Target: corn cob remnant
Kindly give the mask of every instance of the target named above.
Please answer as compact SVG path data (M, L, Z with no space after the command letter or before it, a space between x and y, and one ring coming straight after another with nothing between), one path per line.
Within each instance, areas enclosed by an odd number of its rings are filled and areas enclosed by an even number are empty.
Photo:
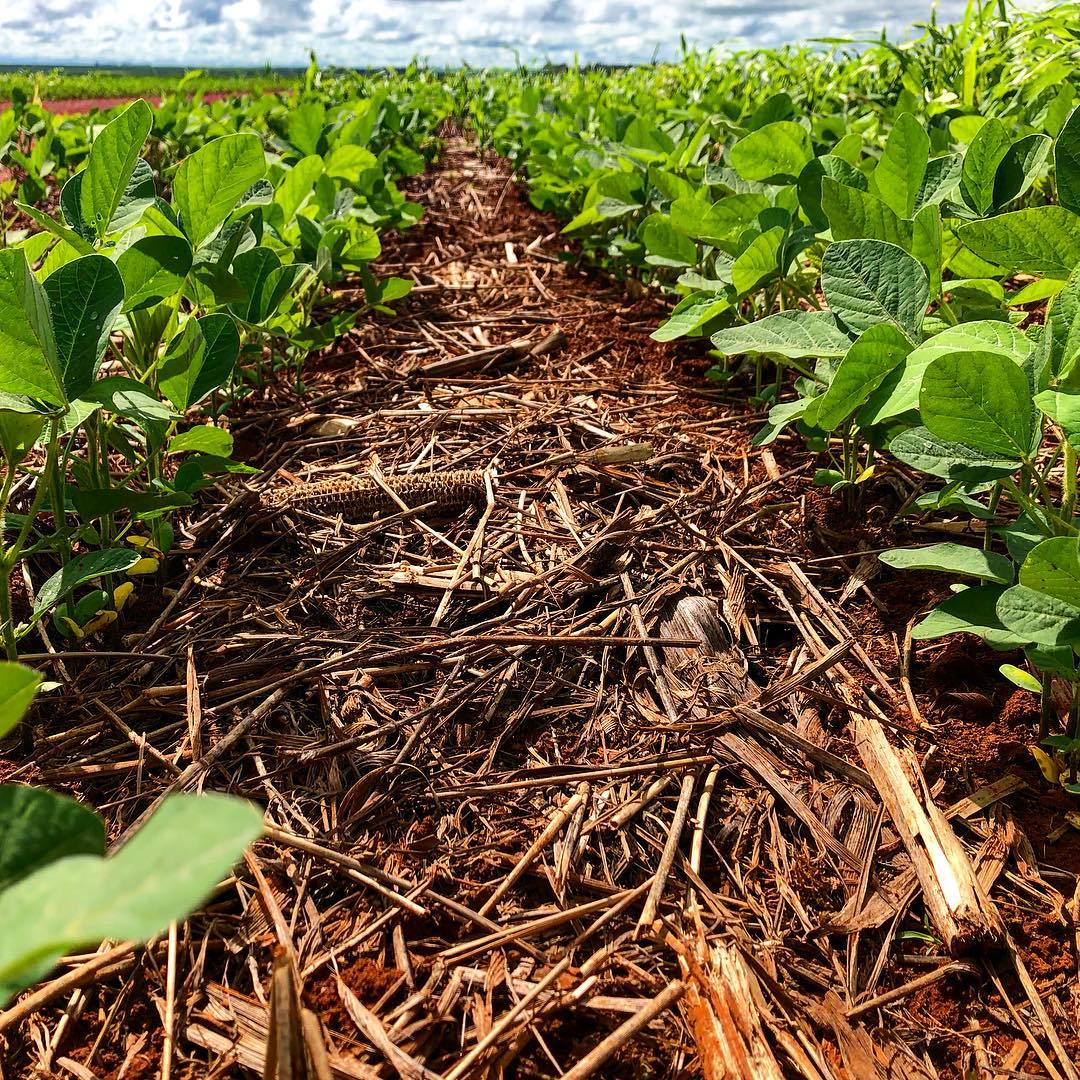
M380 513L398 511L399 507L384 489L369 475L339 474L325 479L276 488L262 493L261 504L267 510L299 509L329 515L341 515L354 519L370 518ZM453 470L423 474L406 474L385 477L385 483L406 505L415 506L434 502L439 510L455 510L483 500L486 492L483 472L479 470Z

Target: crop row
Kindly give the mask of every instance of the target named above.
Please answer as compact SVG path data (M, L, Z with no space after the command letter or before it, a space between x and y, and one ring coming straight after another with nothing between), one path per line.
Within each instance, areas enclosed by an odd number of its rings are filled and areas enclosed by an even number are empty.
M979 547L950 542L892 550L880 557L892 567L940 571L958 579L952 594L912 629L916 640L970 632L1000 650L1023 650L1027 666L1001 665L1005 676L1043 696L1043 717L1036 755L1046 774L1076 792L1080 757L1080 523L1077 512L1077 453L1080 448L1080 122L1074 4L1004 22L997 6L971 7L964 25L928 30L901 49L887 42L845 59L804 53L754 55L717 69L693 55L679 69L554 74L522 86L509 78L473 92L474 112L485 135L527 175L535 205L558 211L592 257L623 273L637 274L675 295L676 304L655 338L710 337L716 378L728 379L741 363L755 365L758 400L772 405L758 444L791 429L827 460L814 479L853 503L863 498L867 481L897 460L920 475L919 489L903 511L921 518L946 515L983 540ZM1055 680L1073 701L1062 727L1054 730Z
M303 358L349 331L366 309L383 309L410 291L405 279L377 279L369 267L380 251L380 232L417 222L421 209L402 195L395 181L424 167L446 97L422 78L383 85L351 78L323 84L313 67L301 92L210 103L178 93L155 110L141 100L101 116L58 118L24 101L0 116L0 142L6 150L5 241L0 248L0 439L5 465L0 492L0 634L8 661L0 665L0 737L18 722L39 687L39 675L15 662L20 641L47 617L57 632L78 642L116 623L140 575L155 573L173 545L171 515L224 476L255 471L234 458L227 417L236 403L279 371L300 383ZM39 979L64 953L101 940L144 940L184 914L207 895L262 827L255 807L222 797L169 796L119 852L106 858L102 820L81 804L35 787L3 784L0 790L0 911L8 929L0 946L0 1002ZM324 304L344 276L361 284L367 302L345 312ZM22 610L13 603L11 583L20 568L30 595Z

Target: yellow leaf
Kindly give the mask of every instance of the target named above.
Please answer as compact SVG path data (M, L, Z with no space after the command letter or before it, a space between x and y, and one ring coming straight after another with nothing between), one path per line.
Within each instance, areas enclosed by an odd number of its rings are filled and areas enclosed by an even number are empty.
M134 583L129 581L122 583L115 588L113 595L113 604L116 611L120 611L132 595L134 591Z
M1045 779L1051 783L1058 783L1061 769L1055 758L1049 755L1039 747L1031 746L1030 750L1037 764Z
M117 613L112 610L106 610L101 612L89 621L83 628L83 635L90 635L112 624L117 621L118 617Z
M135 534L130 534L125 538L127 543L149 555L159 556L162 554L160 550L154 546L150 537L143 536Z
M58 616L58 621L62 626L66 635L72 638L76 641L80 641L84 636L84 631L74 620L66 616Z
M855 481L856 485L862 483L872 478L875 473L876 466L872 465L864 468Z
M152 574L158 570L159 566L159 559L150 557L143 557L126 572L130 576L138 576Z

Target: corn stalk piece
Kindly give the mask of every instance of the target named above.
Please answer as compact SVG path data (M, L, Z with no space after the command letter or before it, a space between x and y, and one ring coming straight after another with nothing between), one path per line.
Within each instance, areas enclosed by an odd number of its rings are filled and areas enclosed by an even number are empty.
M902 757L889 743L880 723L871 715L861 714L854 723L854 739L857 750L911 858L930 920L949 953L957 957L982 947L1002 947L1005 941L1005 927L997 910L979 880L967 854L944 814L937 808L927 790L925 780L913 755Z
M434 503L440 511L455 510L484 500L485 494L484 474L478 470L453 470L441 472L390 476L381 484L372 477L352 474L341 474L315 481L276 488L263 492L260 501L265 510L300 510L329 515L341 515L354 519L370 518L385 512L395 512L400 509L390 492L411 506Z
M684 1008L698 1047L699 1056L706 1080L782 1080L782 1073L766 1036L762 1020L765 1004L757 980L735 943L723 941L709 945L699 927L696 942L679 943L678 958L687 990Z

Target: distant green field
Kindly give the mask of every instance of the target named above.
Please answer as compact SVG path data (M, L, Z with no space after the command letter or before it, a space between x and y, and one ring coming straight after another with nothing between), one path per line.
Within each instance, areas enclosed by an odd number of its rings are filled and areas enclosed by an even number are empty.
M0 65L0 101L9 101L22 94L31 99L36 93L43 100L67 100L138 96L157 97L182 85L194 92L258 91L291 85L302 72L295 69L277 71L264 68L244 70L213 70L186 72L176 68L131 68L109 69L56 68L49 70L38 70Z

